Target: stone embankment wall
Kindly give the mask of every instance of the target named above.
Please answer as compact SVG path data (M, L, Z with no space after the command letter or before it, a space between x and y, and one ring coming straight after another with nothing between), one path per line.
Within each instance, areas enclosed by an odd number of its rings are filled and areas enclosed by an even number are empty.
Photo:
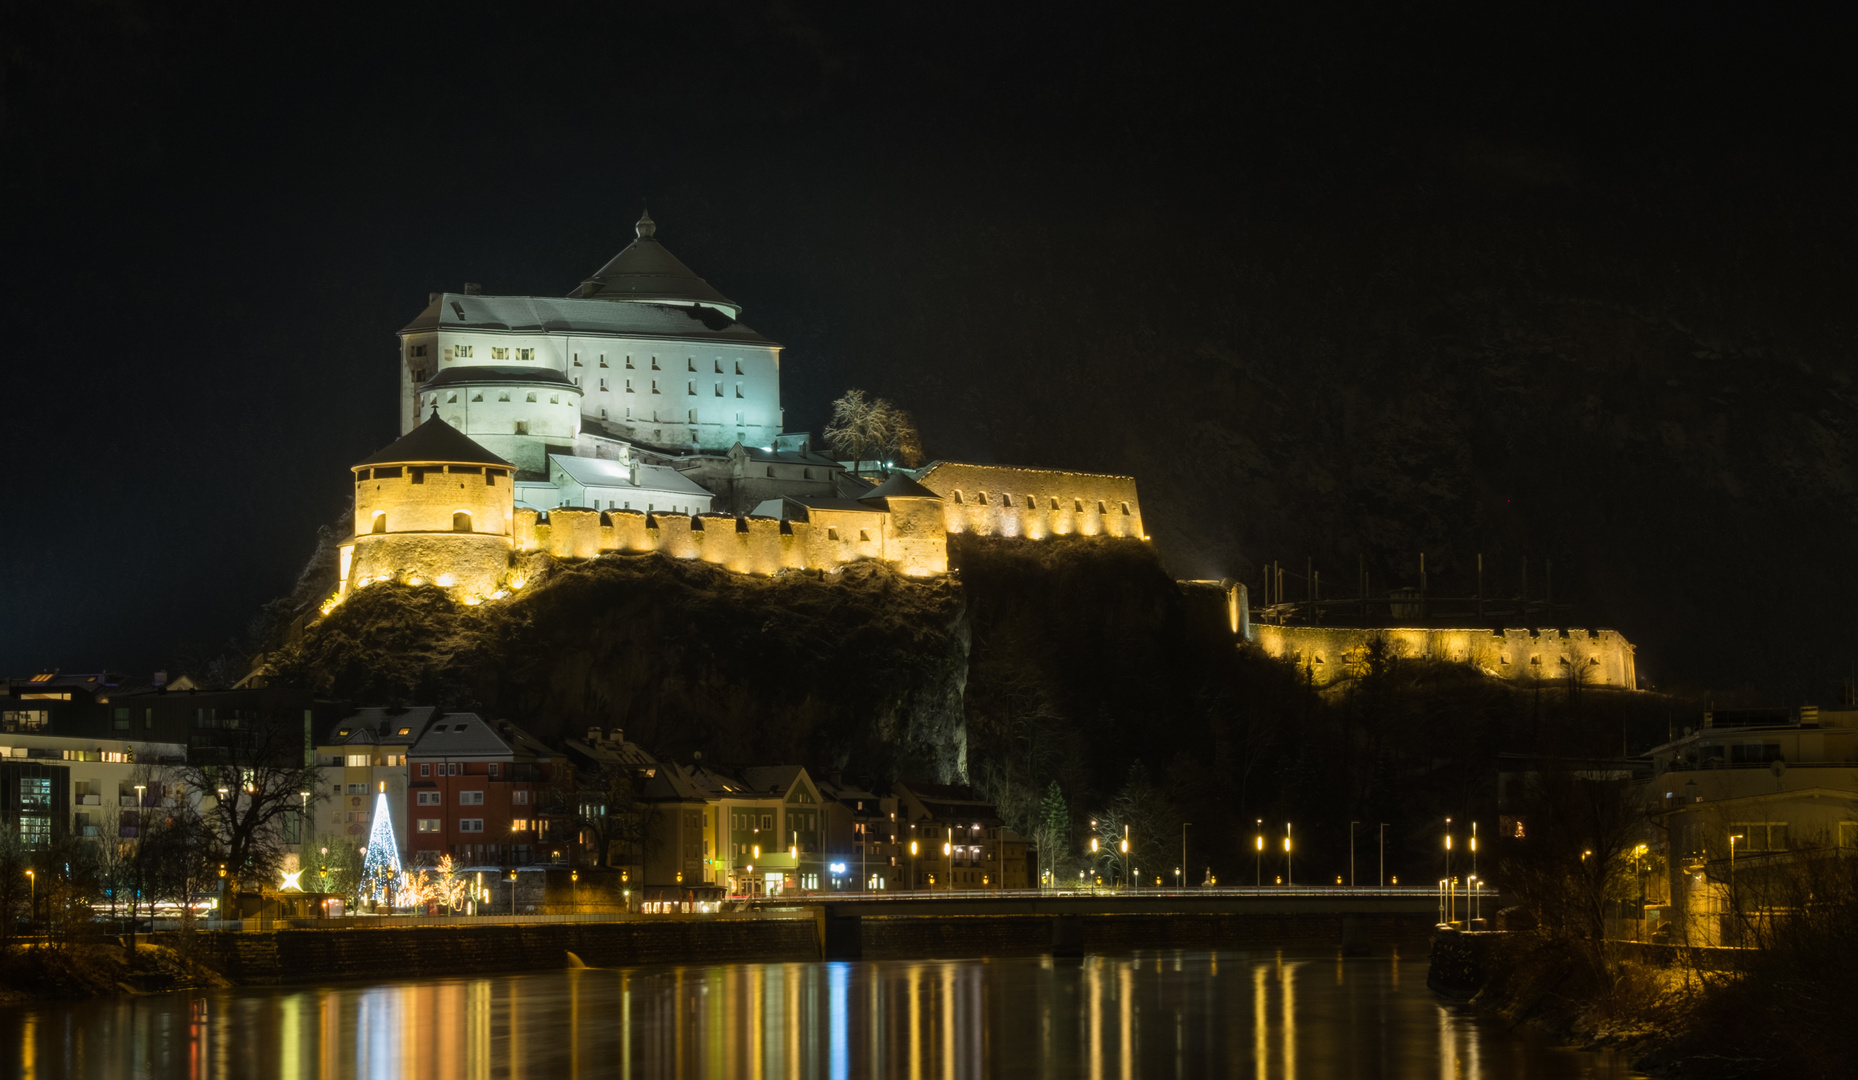
M815 961L828 953L828 919L669 918L665 920L514 925L437 922L387 927L276 930L265 932L200 932L190 945L237 984L258 985L317 981L425 978L563 968L571 951L594 967L664 964ZM1422 951L1432 928L1430 915L1218 914L1052 916L1047 915L866 917L840 921L839 932L851 925L851 954L870 959L922 959L1041 954L1063 949L1062 940L1091 953L1160 948L1184 949L1371 946L1378 952L1394 946Z
M1287 659L1309 672L1315 684L1324 685L1363 674L1372 643L1383 639L1392 655L1406 658L1438 660L1475 666L1487 675L1521 683L1564 683L1574 678L1584 685L1636 689L1635 648L1615 630L1375 628L1367 629L1251 624L1252 640L1270 656Z

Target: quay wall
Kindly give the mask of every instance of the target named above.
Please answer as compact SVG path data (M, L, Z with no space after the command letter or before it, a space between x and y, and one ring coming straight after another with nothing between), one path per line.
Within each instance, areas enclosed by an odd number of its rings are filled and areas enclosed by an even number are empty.
M457 976L564 968L570 950L592 967L817 961L827 954L828 920L821 911L816 918L690 918L512 925L435 921L386 926L199 932L185 945L173 935L156 935L163 943L192 949L240 985ZM1085 915L948 915L862 916L852 921L853 954L870 959L939 959L1048 953L1061 938L1090 953L1165 948L1403 946L1422 950L1432 930L1432 915L1411 913L1326 914L1224 912Z

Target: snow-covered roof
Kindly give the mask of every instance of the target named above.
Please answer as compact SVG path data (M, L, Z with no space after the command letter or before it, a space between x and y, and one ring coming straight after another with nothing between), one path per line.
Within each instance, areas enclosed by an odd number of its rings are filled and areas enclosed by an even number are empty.
M631 481L631 467L625 463L610 459L551 454L549 460L576 483L584 487L595 487L631 491L649 490L674 494L710 497L711 493L672 467L640 464L637 468L639 480L636 484Z

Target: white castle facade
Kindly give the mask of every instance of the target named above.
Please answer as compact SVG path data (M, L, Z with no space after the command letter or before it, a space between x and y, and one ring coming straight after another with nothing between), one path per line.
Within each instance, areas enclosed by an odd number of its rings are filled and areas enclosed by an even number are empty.
M473 602L506 594L525 579L521 556L541 551L562 559L654 550L750 573L827 569L874 558L918 577L946 572L946 535L967 532L1031 539L1071 534L1145 538L1132 477L942 462L874 484L813 449L809 435L784 433L780 391L781 347L738 321L742 309L666 251L648 214L636 224L637 239L563 298L486 296L469 284L462 293L432 293L425 309L399 333L401 439L353 468L357 485L354 535L343 545L337 602L352 589L386 579L438 584Z

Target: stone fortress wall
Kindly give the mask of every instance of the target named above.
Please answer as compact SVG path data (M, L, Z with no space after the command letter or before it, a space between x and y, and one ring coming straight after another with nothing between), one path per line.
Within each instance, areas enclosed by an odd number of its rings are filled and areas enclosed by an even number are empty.
M835 570L857 561L880 560L911 576L936 576L947 572L946 549L939 515L907 511L813 511L813 520L797 521L709 513L691 516L637 511L560 508L546 513L517 509L512 537L516 552L544 552L558 559L589 559L603 554L661 552L673 558L707 562L737 573L770 575L787 570Z
M1492 676L1519 683L1580 681L1584 685L1634 689L1637 685L1634 647L1615 630L1384 628L1347 628L1250 624L1248 637L1270 656L1287 659L1308 672L1315 685L1325 685L1362 674L1370 642L1383 638L1397 656L1468 664Z
M938 461L917 475L918 482L942 497L946 532L1035 539L1068 535L1146 538L1133 477L994 465Z

